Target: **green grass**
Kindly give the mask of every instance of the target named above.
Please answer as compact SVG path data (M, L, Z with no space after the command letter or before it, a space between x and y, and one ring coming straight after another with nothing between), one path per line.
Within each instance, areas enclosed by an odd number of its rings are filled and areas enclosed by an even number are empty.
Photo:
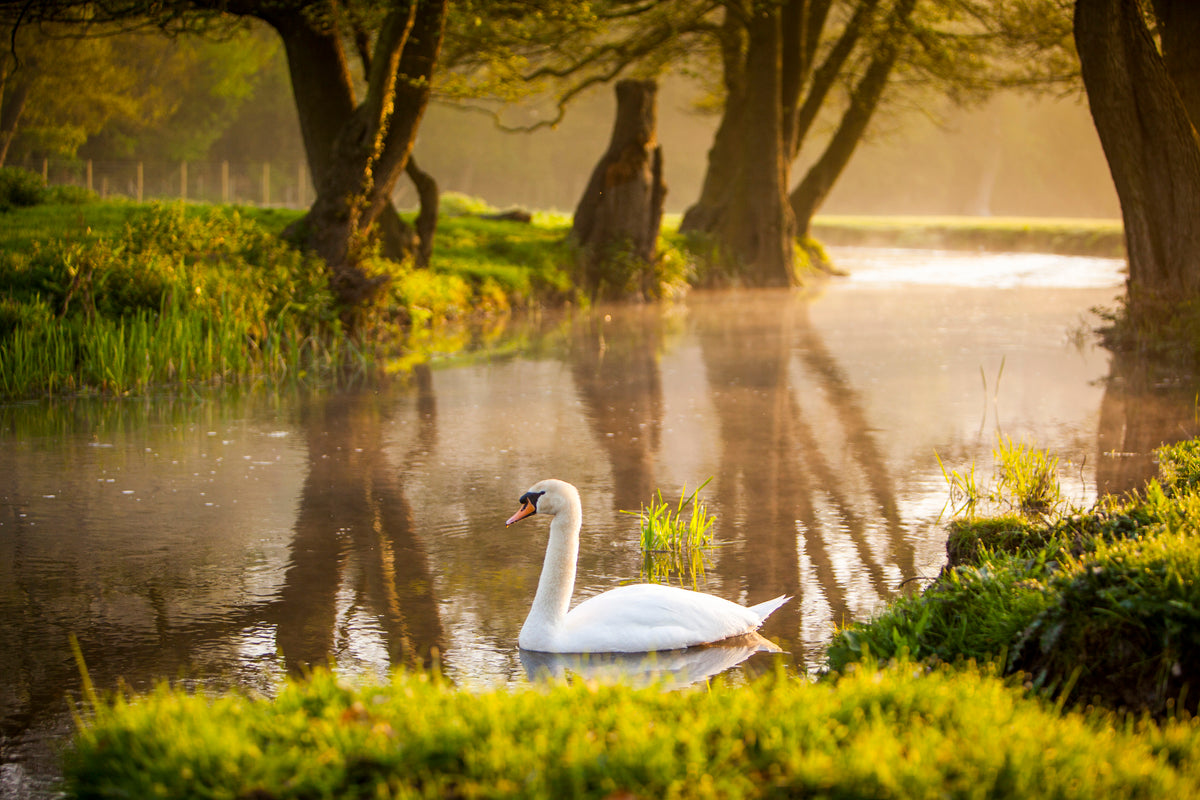
M1151 798L1191 796L1200 791L1200 728L1190 721L1153 725L1094 715L1062 714L978 670L921 672L910 665L880 672L864 670L819 685L778 673L739 688L717 683L701 691L668 692L584 683L481 692L457 689L436 678L399 673L389 684L348 687L324 672L286 686L273 701L234 694L208 698L164 686L145 696L97 701L86 711L66 764L67 797L315 798L440 797L656 797L1037 798Z
M289 247L277 237L301 212L199 205L92 202L15 206L0 215L0 281L7 289L0 301L0 398L74 393L126 394L185 384L330 379L347 371L402 371L442 350L459 348L473 337L448 334L446 323L506 314L512 306L574 299L561 225L528 225L451 216L443 220L441 246L429 271L376 258L367 266L390 277L387 300L368 320L370 335L352 342L345 336L320 262Z
M872 620L847 626L835 636L829 650L830 667L836 671L869 657L931 659L942 661L994 660L1009 673L1024 673L1032 686L1064 701L1168 716L1180 707L1197 712L1200 684L1200 441L1195 440L1159 449L1160 476L1135 495L1101 498L1091 510L957 519L950 525L948 568L920 595L898 599Z

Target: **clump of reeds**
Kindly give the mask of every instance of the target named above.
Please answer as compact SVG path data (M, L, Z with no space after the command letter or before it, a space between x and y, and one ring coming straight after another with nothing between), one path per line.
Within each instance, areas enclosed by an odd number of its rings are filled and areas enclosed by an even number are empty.
M1009 437L998 436L993 455L995 463L994 484L989 488L977 481L975 463L962 470L949 470L935 451L935 457L949 488L948 506L954 515L972 519L982 503L990 503L999 508L1008 508L1027 515L1049 515L1061 509L1065 503L1058 475L1059 458L1023 442L1015 442Z
M674 575L682 583L696 584L704 577L706 552L712 546L712 530L716 517L710 514L706 503L699 497L699 493L713 480L711 476L690 494L684 486L677 503L667 502L660 488L647 506L643 505L639 511L623 511L639 517L640 545L643 556L643 577L652 582L669 582Z

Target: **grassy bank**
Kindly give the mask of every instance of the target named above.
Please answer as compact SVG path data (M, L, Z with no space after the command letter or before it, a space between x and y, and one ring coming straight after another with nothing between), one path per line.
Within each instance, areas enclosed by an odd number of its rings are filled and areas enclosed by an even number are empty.
M1060 502L1032 513L1014 497L1009 513L988 517L964 516L952 522L948 544L949 565L921 594L899 600L873 620L852 625L838 633L829 650L830 668L840 671L865 658L903 658L952 663L968 660L995 661L1005 673L1024 676L1028 684L1066 704L1091 704L1165 717L1182 710L1196 715L1200 696L1200 441L1189 441L1159 450L1160 475L1140 492L1124 497L1103 497L1091 510L1066 509Z
M0 212L0 283L7 289L0 301L0 398L92 392L119 394L192 384L334 378L347 372L380 372L429 344L428 330L452 322L497 315L538 302L563 302L574 297L563 224L524 225L450 216L442 220L438 253L429 271L376 258L370 268L390 274L386 311L369 320L369 334L354 341L346 338L320 264L279 241L278 233L299 216L298 212L203 206L85 202L80 204L44 203Z
M993 252L1035 252L1123 259L1125 252L1123 228L1119 220L1109 220L908 216L883 217L822 215L814 219L812 234L825 245L966 250Z
M910 666L877 672L865 670L817 685L780 674L741 688L714 685L703 691L666 692L579 683L514 691L468 692L427 677L402 674L386 685L345 687L323 672L287 686L274 701L234 694L211 699L164 687L146 696L93 704L66 765L68 797L264 798L499 797L562 798L665 797L1046 798L1151 798L1191 796L1200 791L1200 728L1187 722L1134 723L1103 715L1062 714L981 672L936 670L924 675Z
M128 394L187 385L335 379L348 373L371 374L405 369L439 347L462 339L437 336L449 323L502 318L513 308L586 302L574 281L577 257L566 240L571 220L566 215L534 214L531 225L479 216L493 210L481 201L452 194L444 196L431 269L421 270L382 259L369 260L368 269L389 276L387 295L353 341L345 335L319 263L282 243L277 236L302 213L289 210L97 201L83 192L43 189L29 173L0 169L0 282L7 290L0 300L0 399L76 393ZM818 233L830 241L943 246L948 239L972 241L983 229L990 244L1024 249L1050 249L1063 241L1113 238L1113 227L1063 223L888 220L824 218ZM690 281L703 280L701 243L674 231L678 219L668 218L661 241L663 256L655 270L656 294L669 295ZM629 265L615 258L609 278L617 286L630 277Z

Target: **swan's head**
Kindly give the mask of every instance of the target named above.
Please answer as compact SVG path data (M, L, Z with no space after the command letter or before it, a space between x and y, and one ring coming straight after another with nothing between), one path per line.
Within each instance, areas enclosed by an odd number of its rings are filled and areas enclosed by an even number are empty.
M520 509L505 524L510 525L520 520L538 513L551 516L566 512L573 505L577 508L580 502L577 489L569 483L555 479L546 479L535 484L519 497Z

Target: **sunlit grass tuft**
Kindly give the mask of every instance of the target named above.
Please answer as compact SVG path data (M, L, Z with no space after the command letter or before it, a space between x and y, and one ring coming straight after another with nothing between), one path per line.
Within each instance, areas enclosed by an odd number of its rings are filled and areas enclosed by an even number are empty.
M666 502L660 488L652 500L638 511L622 511L622 513L637 515L639 519L640 545L643 556L643 576L651 582L669 582L672 576L694 585L703 577L705 570L705 552L712 544L712 533L715 517L708 512L707 505L698 495L714 478L710 477L689 495L685 485L678 501L674 504Z

